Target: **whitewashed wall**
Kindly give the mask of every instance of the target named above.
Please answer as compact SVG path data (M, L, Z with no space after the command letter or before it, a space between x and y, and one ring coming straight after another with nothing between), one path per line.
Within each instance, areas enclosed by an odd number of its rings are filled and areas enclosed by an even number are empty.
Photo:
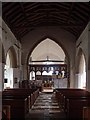
M20 70L21 66L21 44L20 43L15 37L11 31L2 19L0 17L0 21L2 24L0 28L0 29L2 33L0 34L1 38L1 42L0 45L1 46L2 46L3 45L5 57L5 61L6 59L6 57L7 53L10 48L10 47L14 46L13 47L16 53L17 64L18 66L17 71L19 71L20 73L21 68ZM1 72L0 70L0 80L2 80L3 81L4 77L3 73L4 75L4 67L5 63L2 63L2 54L1 56L2 52L2 50L1 52L2 48L0 47L1 51L0 49L0 63L1 61L0 66L1 70L0 68ZM18 79L20 80L20 74ZM0 84L2 86L3 88L3 82L2 84L2 85ZM2 88L0 86L0 88L1 90Z
M90 30L89 32L90 27L90 23L88 23L88 24L80 36L76 43L76 65L78 65L77 62L77 56L80 48L81 48L85 56L86 66L86 77L87 85L86 86L87 90L90 90L90 76L89 73L90 75L89 71L90 72L88 68L89 68L88 64L89 65L88 61L89 63L88 59L89 61L90 49ZM79 73L78 74L77 72L76 77L76 82L78 77L77 76L79 76ZM78 67L80 66L76 66L76 70L77 68Z
M88 67L87 80L88 81L87 84L87 88L90 92L90 23L89 21L88 28Z
M61 46L65 53L67 53L70 61L70 77L73 84L74 77L73 72L74 74L74 68L73 70L75 63L75 36L70 33L69 32L62 29L58 26L44 26L46 27L41 27L37 28L34 30L33 30L25 36L23 37L21 41L22 41L23 58L23 62L22 60L23 65L24 75L24 79L27 79L27 67L26 65L27 57L30 51L34 48L37 43L38 45L38 41L41 42L39 41L43 40L48 37L49 38L53 40L55 40L55 42L56 42Z

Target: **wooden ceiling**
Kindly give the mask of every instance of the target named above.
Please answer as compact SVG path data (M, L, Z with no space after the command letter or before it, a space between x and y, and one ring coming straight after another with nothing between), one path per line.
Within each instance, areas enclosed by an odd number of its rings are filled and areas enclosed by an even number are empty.
M84 29L90 20L90 7L89 2L3 2L2 5L2 15L3 19L10 28L11 30L14 34L18 40L21 40L23 36L27 34L29 32L33 30L37 27L44 26L60 26L61 28L66 30L73 34L76 38L77 39L80 35L81 33Z

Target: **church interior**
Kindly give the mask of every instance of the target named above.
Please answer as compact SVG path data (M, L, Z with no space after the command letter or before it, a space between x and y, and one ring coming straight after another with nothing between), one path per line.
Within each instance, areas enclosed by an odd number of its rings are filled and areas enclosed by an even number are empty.
M2 2L0 5L1 10L0 17L0 120L90 120L90 58L90 2Z

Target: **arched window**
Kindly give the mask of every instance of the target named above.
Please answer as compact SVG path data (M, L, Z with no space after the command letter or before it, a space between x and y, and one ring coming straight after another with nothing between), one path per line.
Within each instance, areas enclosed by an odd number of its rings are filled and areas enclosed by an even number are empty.
M35 73L36 72L32 71L30 73L30 78L28 79L32 80L35 80Z

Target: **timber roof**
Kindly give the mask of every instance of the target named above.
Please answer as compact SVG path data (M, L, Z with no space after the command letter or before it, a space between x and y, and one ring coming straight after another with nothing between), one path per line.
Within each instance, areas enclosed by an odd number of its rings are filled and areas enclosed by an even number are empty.
M2 5L2 17L3 19L14 34L18 40L22 39L22 37L28 33L33 30L37 27L44 26L60 26L61 28L66 30L73 34L76 38L77 41L77 39L80 35L90 20L90 7L89 2L3 2Z

